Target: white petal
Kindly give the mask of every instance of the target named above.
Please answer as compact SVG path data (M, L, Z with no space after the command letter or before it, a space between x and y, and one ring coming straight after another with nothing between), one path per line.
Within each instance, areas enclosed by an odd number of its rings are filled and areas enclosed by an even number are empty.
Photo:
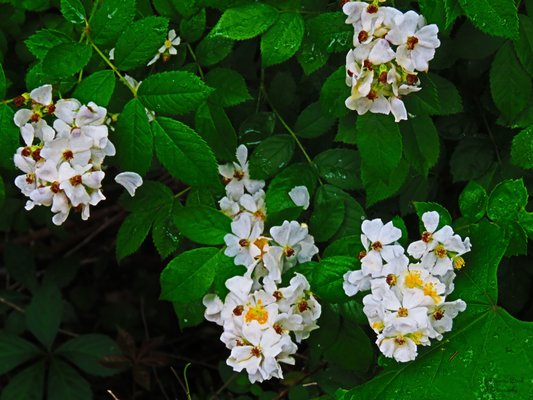
M47 84L34 89L30 92L30 98L38 103L42 105L48 105L52 103L52 85Z
M425 212L422 216L421 218L423 222L424 226L426 230L427 231L432 233L435 232L438 226L440 218L439 213L435 211L431 211L429 212Z
M115 181L121 185L127 190L131 197L133 197L137 188L141 186L143 183L142 177L138 174L134 172L122 172L115 177Z
M310 202L310 196L308 190L306 186L296 186L289 192L289 196L294 203L298 206L303 207L304 210L307 210L309 206Z

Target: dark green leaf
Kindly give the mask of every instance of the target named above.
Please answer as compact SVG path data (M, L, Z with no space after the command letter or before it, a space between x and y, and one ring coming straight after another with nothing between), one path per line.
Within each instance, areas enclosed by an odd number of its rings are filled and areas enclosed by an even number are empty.
M264 140L258 145L250 157L249 163L250 171L250 175L254 177L254 179L268 179L274 175L288 164L292 158L294 152L295 144L293 138L289 135L275 135Z
M207 85L215 89L215 90L210 96L210 101L223 107L228 107L237 105L252 99L249 93L245 80L239 73L234 70L225 68L217 68L210 71L205 77L205 81Z
M92 392L89 383L74 369L66 363L56 358L52 358L48 374L48 381L47 390L48 394L47 399L52 400L58 400L71 399L75 398L81 400L92 400Z
M140 66L144 65L154 57L158 50L164 43L167 36L169 22L167 18L151 16L147 17L135 22L126 29L121 35L117 41L114 54L115 60L115 65L122 70L130 70Z
M0 335L0 374L4 374L21 364L39 355L40 353L37 347L31 343L23 339L16 336L2 333Z
M399 164L390 174L389 178L384 180L379 176L375 176L375 171L362 168L361 176L367 195L367 199L366 206L369 207L380 201L388 198L394 195L399 191L406 179L409 169L407 163L402 160Z
M3 68L1 64L0 65L0 99L4 99L6 95L6 92L7 84Z
M19 146L20 140L20 133L16 126L13 122L14 114L13 110L6 104L0 104L0 131L2 132L0 135L0 166L6 169L14 170L13 156Z
M211 285L215 276L218 258L217 255L221 250L215 248L207 247L205 248L199 248L182 253L169 262L161 274L161 299L179 303L188 303L194 300L200 299L204 296Z
M339 199L332 198L321 201L316 201L311 216L310 221L311 233L317 242L324 242L330 239L338 230L344 221L345 215L345 205L343 201L339 201Z
M155 246L162 259L166 258L178 248L182 238L179 231L171 219L171 214L160 212L154 222L152 229L152 238Z
M98 376L109 376L119 372L118 369L106 368L99 361L105 356L120 354L120 351L116 343L107 336L98 334L87 334L71 339L60 346L54 353L65 358L84 371L90 374Z
M40 59L44 58L50 49L60 44L73 42L72 38L63 32L51 29L41 29L32 35L24 42L31 53L36 57Z
M74 24L82 24L85 20L85 11L82 3L78 0L61 0L60 5L61 12L66 20Z
M311 274L308 278L311 286L320 299L327 302L334 303L344 302L348 299L342 287L344 280L343 275L348 271L356 269L355 264L355 259L349 257L336 256L323 259L318 263L314 262L304 264L305 268L310 270Z
M487 216L494 221L498 221L504 222L517 219L519 214L525 207L528 201L528 193L523 181L521 179L517 180L507 180L498 184L490 193L487 205Z
M461 97L455 85L451 82L437 74L429 73L427 76L423 75L419 75L421 85L424 89L405 98L406 107L409 112L419 114L426 113L430 115L449 115L461 112L463 109Z
M467 16L477 28L491 35L504 37L514 39L518 37L518 19L516 6L513 0L481 0L475 1L459 0L460 3Z
M117 261L119 262L127 256L132 254L138 250L148 235L154 219L154 215L146 212L135 212L126 217L120 227L117 235L116 246L116 253Z
M319 175L329 183L346 190L360 189L362 186L358 172L360 171L360 161L359 154L354 150L338 148L339 149L329 149L319 154L315 157L314 162L318 169Z
M511 155L513 164L525 169L529 169L533 168L533 126L531 126L517 134L513 139L512 144L511 151Z
M180 25L180 35L182 39L190 43L195 42L200 39L206 27L206 13L205 9L203 9L195 15L194 15L189 18L185 18L181 20Z
M342 117L349 112L345 104L345 100L350 94L350 89L345 82L345 77L346 73L344 67L341 67L328 77L321 89L320 94L320 103L324 111L329 115L337 117Z
M474 181L470 181L462 192L459 198L459 204L462 215L477 221L485 215L487 202L487 193L483 187Z
M80 101L81 103L86 104L92 101L101 106L107 107L112 97L115 87L115 76L112 70L104 70L102 71L98 71L83 79L76 88L72 96Z
M224 244L224 236L231 232L230 224L231 220L219 210L205 206L197 206L193 207L175 207L172 217L175 224L180 232L189 239L200 244L213 245L217 245Z
M15 244L12 244L4 249L4 264L11 277L24 286L32 292L36 289L38 284L36 274L36 268L35 263L31 249L28 247Z
M356 117L355 113L351 113L339 119L339 122L336 136L335 137L335 141L340 142L347 144L354 145L356 144L356 127L355 120L356 122Z
M341 256L345 256L354 258L354 260L360 251L364 250L361 241L360 235L352 235L343 237L331 243L325 250L322 257Z
M28 328L33 334L45 347L50 348L58 332L63 312L63 305L60 291L54 284L44 284L35 291L30 304L26 309L26 324Z
M223 108L217 105L206 102L199 107L195 115L195 126L197 131L200 135L207 143L211 148L219 160L232 160L234 156L237 145L237 139L235 130L231 122Z
M217 36L211 33L199 43L196 49L196 55L199 63L204 66L209 66L218 63L228 56L232 49L234 41L223 37Z
M322 111L320 102L316 102L311 104L301 112L296 121L294 129L296 134L301 137L308 138L314 138L322 135L328 132L335 123L335 119L326 115Z
M489 140L473 138L467 138L460 141L453 153L450 160L450 167L454 182L462 181L466 181L478 178L484 174L492 165L494 160L494 153L492 145Z
M515 118L526 106L532 93L532 88L531 79L518 60L511 44L507 43L499 49L492 63L490 74L490 86L492 97L496 105L503 115L509 118Z
M153 139L147 114L145 109L139 100L134 98L127 103L119 117L113 137L117 148L117 158L122 170L138 172L141 175L145 175L149 169L152 162L152 157Z
M135 14L135 0L105 0L90 21L90 26L91 30L90 34L93 41L98 45L111 45L118 38L120 34L124 32L131 23Z
M525 70L531 75L533 75L533 21L530 16L519 15L520 27L520 34L518 39L514 43L515 51Z
M278 13L276 9L267 4L261 3L254 3L245 5L239 7L231 8L224 12L217 24L213 29L216 34L232 40L239 40L250 39L264 32L275 22L278 17Z
M156 156L174 177L187 184L194 186L202 186L216 188L220 185L218 177L218 167L214 155L203 139L190 128L180 122L164 117L158 117L152 124L152 128L154 133Z
M431 119L426 115L421 114L401 124L400 125L403 139L404 153L407 160L422 176L427 176L430 168L436 164L439 156L440 144L438 133Z
M357 118L356 127L357 134L356 139L362 162L361 168L365 173L383 180L388 180L392 172L399 164L402 154L402 141L398 126L390 116L379 115L368 113ZM363 182L365 183L364 175Z
M3 389L0 398L0 400L42 400L43 396L45 373L45 360L36 363L20 372L14 377L9 382Z
M193 327L198 325L204 321L203 315L205 308L200 299L194 301L183 303L174 302L173 307L177 317L180 329L182 330L188 327Z
M174 71L155 74L150 76L144 80L139 88L138 93L139 98L144 105L149 109L159 113L174 115L179 115L187 113L194 110L204 102L212 91L210 87L206 86L203 81L192 73L181 71Z
M51 48L44 57L42 66L43 72L55 78L63 78L71 76L83 69L88 63L92 54L92 50L89 46L79 43L62 43Z
M304 21L301 15L297 13L289 12L291 13L283 13L269 30L261 37L261 43L262 63L266 67L281 63L289 59L298 51L304 36Z
M326 51L326 53L332 53L343 52L349 50L352 44L353 34L353 27L350 25L345 23L346 15L339 11L340 12L326 12L310 19L307 28L317 47Z

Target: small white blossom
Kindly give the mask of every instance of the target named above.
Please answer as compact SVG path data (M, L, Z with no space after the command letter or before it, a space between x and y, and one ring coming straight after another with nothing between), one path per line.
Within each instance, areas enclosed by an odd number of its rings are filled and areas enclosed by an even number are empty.
M148 62L147 67L153 64L161 57L163 57L163 61L168 61L169 57L177 54L177 49L173 46L178 46L181 42L180 38L176 33L174 29L168 31L168 36L163 45L158 50L155 56Z
M296 206L302 207L305 210L307 210L309 206L310 202L310 196L308 190L306 186L297 186L295 187L289 191L289 196Z

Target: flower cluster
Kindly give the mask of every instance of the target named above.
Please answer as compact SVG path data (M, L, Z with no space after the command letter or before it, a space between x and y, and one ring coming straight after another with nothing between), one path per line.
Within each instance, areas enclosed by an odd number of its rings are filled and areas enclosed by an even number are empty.
M49 206L54 214L52 222L60 226L67 218L72 208L81 212L82 220L89 219L90 207L96 205L105 198L102 192L102 181L105 175L102 169L105 157L115 155L115 147L108 138L108 128L104 123L107 113L106 109L91 102L85 106L75 99L61 99L54 103L52 99L52 85L44 85L15 99L18 105L31 103L31 109L23 108L15 112L14 121L19 128L25 146L18 148L14 157L14 163L24 174L16 177L15 184L29 199L25 207L28 211L37 205ZM132 197L136 188L142 184L141 176L131 172L126 172L116 176L116 181L126 187ZM47 119L54 121L49 126Z
M454 290L455 269L460 269L465 265L461 255L469 251L471 247L469 238L463 240L459 235L455 234L450 226L445 226L437 230L440 218L438 212L426 212L421 216L425 229L420 240L410 244L407 249L407 256L402 246L397 243L403 233L390 222L384 225L380 219L363 221L361 239L365 250L360 254L361 270L351 271L345 274L343 287L348 296L354 296L357 292L370 289L371 293L363 297L364 311L373 330L378 334L376 342L383 354L400 362L406 362L416 358L418 345L429 346L431 339L442 340L442 333L452 330L452 319L467 308L463 300L446 301L446 297Z
M271 227L269 237L263 233L266 217L264 181L254 180L249 175L246 146L242 145L237 149L237 162L220 166L219 171L226 185L226 196L219 201L222 212L234 219L231 225L232 232L225 236L225 254L233 258L236 265L247 267L244 276L236 276L225 281L229 292L223 301L215 294L205 295L203 302L206 307L205 318L222 326L224 330L221 339L231 351L227 363L236 371L246 370L251 382L283 377L280 363L294 364L293 354L298 350L292 336L297 343L309 337L311 331L318 328L317 321L321 313L321 307L312 294L308 281L303 275L295 273L287 287L280 287L283 273L299 263L310 261L318 251L306 225L293 221L284 221L282 225ZM306 187L297 187L290 192L297 205L306 207L310 201Z
M433 24L427 25L424 17L413 11L404 13L392 7L378 6L381 1L375 0L370 3L359 1L348 2L343 7L343 11L348 17L345 22L354 26L353 49L348 52L346 59L346 84L351 87L351 96L346 99L346 106L361 115L367 112L387 114L392 113L397 122L407 119L407 112L401 97L420 90L418 72L427 72L428 62L433 59L436 49L440 44L437 25Z

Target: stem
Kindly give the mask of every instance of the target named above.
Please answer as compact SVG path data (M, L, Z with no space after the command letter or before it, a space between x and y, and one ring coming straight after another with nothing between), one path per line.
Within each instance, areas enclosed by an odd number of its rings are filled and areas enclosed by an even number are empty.
M191 187L187 187L187 188L179 192L175 195L174 194L174 198L178 198L185 194L186 193L191 190Z
M197 66L199 74L202 80L206 80L205 79L202 68L201 67L193 50L189 43L186 44L188 50L190 53L193 60Z
M266 92L263 87L263 95L265 99L276 116L287 131L292 137L302 152L304 156L308 162L313 168L317 173L317 177L320 185L324 185L318 173L318 170L316 166L305 149L303 145L293 130L289 126L272 104Z
M100 57L104 60L117 76L126 87L131 91L135 98L137 98L137 93L136 89L132 86L130 84L123 76L109 59L96 45L89 36L88 38L90 43Z

